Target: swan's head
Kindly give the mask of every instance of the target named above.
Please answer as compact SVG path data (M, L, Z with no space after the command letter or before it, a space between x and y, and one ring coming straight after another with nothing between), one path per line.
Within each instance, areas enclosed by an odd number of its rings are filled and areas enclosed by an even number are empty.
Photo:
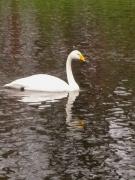
M69 55L71 59L75 59L79 60L83 62L85 61L85 58L80 51L76 50L75 50L73 51L69 54Z

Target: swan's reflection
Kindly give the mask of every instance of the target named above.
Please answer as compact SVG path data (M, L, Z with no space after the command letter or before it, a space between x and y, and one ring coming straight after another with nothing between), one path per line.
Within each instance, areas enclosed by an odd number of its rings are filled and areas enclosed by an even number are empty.
M35 104L39 105L37 104L42 104L42 102L54 102L59 101L59 100L67 97L68 95L68 93L66 92L59 93L55 93L45 92L47 93L39 92L28 92L24 94L23 94L20 100L21 102L28 103L29 105L33 104L37 105Z
M78 92L74 91L76 92L70 92L68 98L66 106L66 116L67 114L66 119L66 123L70 126L71 125L72 117L72 112L73 104L78 96L79 96L79 92L77 91Z
M58 92L53 93L47 92L41 92L37 91L39 92L33 91L23 91L23 92L21 91L13 90L9 89L11 90L6 90L7 94L10 96L18 97L18 101L26 103L29 105L34 105L32 104L38 105L42 104L44 102L54 102L67 97L68 95L68 93L66 92L56 93Z
M26 103L29 105L38 105L40 108L40 104L43 108L43 102L54 102L62 100L62 99L67 97L67 101L65 111L66 109L66 124L71 127L82 128L84 124L82 120L78 119L72 121L72 111L73 105L76 99L79 95L79 93L78 91L72 92L57 92L53 93L47 92L23 91L23 92L15 90L7 90L7 93L8 95L13 97L14 96L18 98L18 101ZM44 108L46 107L45 105Z

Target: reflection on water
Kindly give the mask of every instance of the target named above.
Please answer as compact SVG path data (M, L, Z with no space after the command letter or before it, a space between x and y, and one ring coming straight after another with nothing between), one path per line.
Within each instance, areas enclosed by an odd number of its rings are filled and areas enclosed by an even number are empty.
M77 97L78 95L79 97L79 92L70 92L68 98L68 100L66 106L66 114L67 112L66 123L69 125L71 125L72 117L72 110L73 104L75 100Z
M134 176L134 159L132 156L134 153L134 142L133 138L134 134L134 130L131 122L132 120L130 117L127 109L132 107L132 97L130 101L130 97L132 96L132 93L126 91L126 88L122 87L116 87L116 91L115 89L114 92L117 96L117 100L111 109L108 110L108 114L107 121L109 120L109 133L111 138L115 140L115 143L111 143L110 146L116 157L115 158L117 159L116 162L111 159L107 159L106 163L111 165L113 167L117 168L116 172L122 177L124 175L127 179L131 176L135 177ZM129 100L124 100L124 98L126 98ZM127 165L127 164L129 164L128 168ZM124 142L123 140L124 138Z
M43 109L47 107L49 107L49 103L58 102L64 98L68 99L67 100L65 111L66 111L66 121L67 125L71 126L82 127L83 127L83 121L79 121L81 120L72 123L72 108L76 98L79 96L79 92L78 91L72 92L44 92L26 91L21 92L23 91L14 90L10 89L11 90L6 89L3 91L7 93L5 94L10 97L14 97L17 98L19 102L22 102L27 104L31 106L38 106L38 109Z
M30 105L39 105L45 102L54 102L56 101L64 98L67 97L68 93L66 92L59 92L61 93L55 92L54 93L48 92L29 91L25 91L11 90L13 89L9 90L6 89L5 92L10 96L14 97L18 97L19 101L22 102L26 103Z
M17 179L21 180L25 179L32 180L50 179L52 180L67 179L80 180L85 179L100 180L104 179L111 180L135 180L135 139L135 113L134 96L135 88L134 73L135 53L134 49L135 45L134 37L135 21L135 5L134 1L109 1L105 0L99 1L80 0L80 2L72 0L68 1L53 1L33 0L29 1L7 0L1 0L0 3L0 96L0 179ZM80 93L56 93L24 92L4 90L2 86L7 83L19 78L38 73L46 73L54 75L66 80L65 69L65 61L68 54L74 48L79 49L87 58L89 62L88 64L73 63L73 71L76 80L81 88Z

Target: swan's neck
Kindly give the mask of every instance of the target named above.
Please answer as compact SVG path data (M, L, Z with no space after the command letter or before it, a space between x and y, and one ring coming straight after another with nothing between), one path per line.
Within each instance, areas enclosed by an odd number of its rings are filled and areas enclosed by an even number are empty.
M75 90L79 90L79 87L75 80L73 75L71 65L72 61L72 57L71 59L70 54L67 59L66 66L66 70L68 83L71 90L71 91Z

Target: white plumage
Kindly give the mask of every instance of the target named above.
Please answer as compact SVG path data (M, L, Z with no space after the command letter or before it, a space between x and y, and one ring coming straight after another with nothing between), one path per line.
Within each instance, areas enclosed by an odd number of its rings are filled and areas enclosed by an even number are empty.
M18 79L10 83L5 85L4 87L19 89L35 91L39 91L56 92L73 91L78 91L79 89L79 87L75 80L73 76L71 67L71 63L73 59L77 59L83 61L85 61L85 59L83 56L78 50L73 50L68 56L66 64L66 71L67 75L68 83L67 83L59 78L57 78L57 77L45 74L40 74L34 75L24 78Z

